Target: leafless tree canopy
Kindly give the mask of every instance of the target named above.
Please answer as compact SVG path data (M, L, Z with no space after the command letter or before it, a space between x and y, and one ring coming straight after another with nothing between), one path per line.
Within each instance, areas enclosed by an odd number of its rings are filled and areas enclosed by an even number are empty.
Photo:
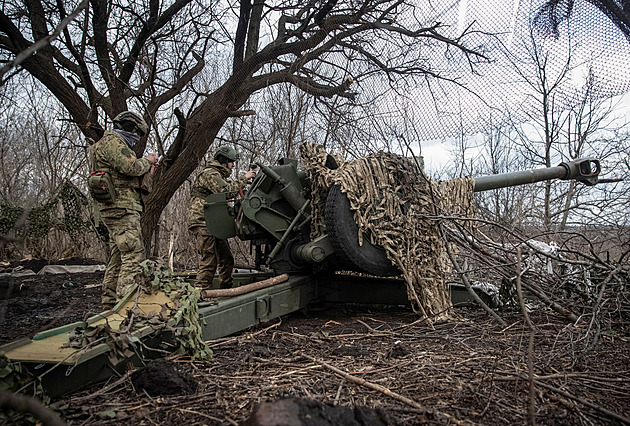
M412 2L387 0L356 2L242 1L238 10L228 3L189 0L136 2L91 0L88 8L65 27L57 39L51 39L51 32L78 6L78 2L5 1L0 17L0 50L6 62L43 39L53 40L25 59L15 73L30 73L64 106L66 117L78 126L86 138L98 139L107 119L126 109L141 110L153 129L150 138L164 158L164 166L157 173L156 190L148 201L144 224L145 235L149 235L174 192L197 166L228 119L253 113L240 109L253 94L274 85L287 83L314 97L354 99L373 76L386 76L392 85L407 78L440 77L441 71L433 68L426 58L438 48L472 64L485 58L474 48L466 45L466 32L455 39L442 36L439 22L424 22ZM175 121L169 119L173 106L181 106L188 110L176 124L186 132L172 143ZM146 137L136 148L142 153L148 141ZM5 84L12 81L10 73Z

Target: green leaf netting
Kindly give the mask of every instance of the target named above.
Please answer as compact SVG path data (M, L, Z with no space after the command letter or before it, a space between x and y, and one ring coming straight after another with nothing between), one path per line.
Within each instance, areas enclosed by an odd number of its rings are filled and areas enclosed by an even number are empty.
M149 281L153 291L163 291L174 301L174 307L170 316L177 325L175 327L176 339L179 345L178 353L185 353L193 359L208 360L212 358L212 352L202 337L201 320L198 311L198 302L200 298L200 290L184 280L183 277L173 275L171 270L164 265L160 265L150 260L146 260L142 264L145 276Z
M92 218L92 202L74 185L68 180L51 200L40 206L26 208L14 205L4 200L0 200L0 234L5 242L28 240L40 240L47 237L53 228L66 233L74 239L78 234L95 232L102 240L107 241L107 234L95 227Z
M35 376L22 367L20 363L11 360L7 358L4 352L0 351L0 391L4 392L13 393L18 392L24 395L39 399L45 404L50 404L50 399L45 393L39 378ZM16 410L9 406L5 406L0 412L0 424L38 424L37 420L31 415L20 410Z
M132 356L140 343L136 337L132 336L132 332L149 326L156 332L169 332L173 334L177 343L176 353L189 355L192 359L207 360L212 359L212 351L202 339L202 329L198 312L199 289L195 288L181 277L174 276L171 270L150 260L141 263L143 270L143 277L139 280L140 284L135 291L142 292L154 292L161 291L171 298L171 302L161 305L158 310L145 313L136 305L124 312L125 318L116 330L107 323L89 325L85 322L69 332L69 342L67 346L82 349L96 344L105 343L109 346L109 361L115 365L122 359Z

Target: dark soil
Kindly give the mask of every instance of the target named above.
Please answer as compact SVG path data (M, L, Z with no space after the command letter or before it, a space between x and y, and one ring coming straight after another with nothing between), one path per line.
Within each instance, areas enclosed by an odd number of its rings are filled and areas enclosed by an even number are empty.
M500 313L509 326L501 327L479 308L458 309L454 320L430 326L409 311L398 308L344 306L304 314L299 312L209 343L215 354L211 362L196 362L173 356L100 385L51 401L51 405L68 424L213 424L241 424L275 401L299 418L300 424L345 425L358 418L369 419L360 424L526 424L531 405L538 425L624 424L630 421L630 331L627 314L624 310L600 320L584 314L577 324L571 324L545 307L536 307L531 315L536 329L533 352L528 351L529 332L519 311ZM0 281L0 340L4 342L31 335L41 329L80 320L100 309L100 287L85 288L101 282L102 274L32 276ZM534 396L530 399L527 361L531 358L535 375ZM175 392L162 392L167 387Z
M245 422L243 426L267 426L290 425L319 426L335 425L354 426L385 426L395 422L385 413L359 406L351 408L342 406L334 406L311 399L288 398L277 401L263 403L255 409L250 418Z
M101 284L103 277L103 272L97 273L40 275L31 275L20 277L0 277L0 345L24 337L31 337L38 332L70 323L80 321L102 311L101 306Z
M134 371L131 375L131 382L138 393L146 392L150 396L179 395L185 395L192 394L196 391L198 384L196 379L188 372L176 367L176 364L163 359L158 359L150 362L144 368L140 368Z

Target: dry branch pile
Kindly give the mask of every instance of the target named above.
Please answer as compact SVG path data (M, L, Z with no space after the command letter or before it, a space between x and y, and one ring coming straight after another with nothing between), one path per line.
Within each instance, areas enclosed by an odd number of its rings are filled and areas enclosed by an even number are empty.
M507 315L509 327L502 329L479 310L460 311L464 320L430 326L411 312L337 310L307 318L295 316L233 336L209 342L216 357L210 364L175 360L177 369L196 378L197 390L194 395L149 396L133 388L127 376L114 382L103 392L94 389L54 403L57 408L68 404L62 415L67 421L91 423L101 421L106 411L117 422L123 420L128 424L237 424L246 420L258 403L290 397L308 398L332 405L369 407L383 413L382 418L399 425L460 423L467 424L524 424L527 414L528 396L526 327L517 313ZM580 331L540 312L532 317L537 329L534 354L536 421L540 424L597 424L630 422L630 371L627 367L630 356L628 327L622 324L615 336L607 335L595 350L574 363Z

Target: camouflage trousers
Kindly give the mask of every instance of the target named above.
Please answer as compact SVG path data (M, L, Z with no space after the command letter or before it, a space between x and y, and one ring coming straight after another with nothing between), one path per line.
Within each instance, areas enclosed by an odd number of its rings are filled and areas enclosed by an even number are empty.
M210 235L205 227L195 227L190 230L194 237L197 250L200 255L199 267L197 273L195 286L205 288L211 288L215 272L217 270L220 288L228 288L232 287L233 281L232 274L234 266L234 260L227 240L218 239Z
M104 306L111 306L125 296L136 282L135 277L142 272L140 264L146 258L141 234L140 219L140 212L126 209L108 209L101 211L101 218L109 233L109 254L102 289L102 302Z

